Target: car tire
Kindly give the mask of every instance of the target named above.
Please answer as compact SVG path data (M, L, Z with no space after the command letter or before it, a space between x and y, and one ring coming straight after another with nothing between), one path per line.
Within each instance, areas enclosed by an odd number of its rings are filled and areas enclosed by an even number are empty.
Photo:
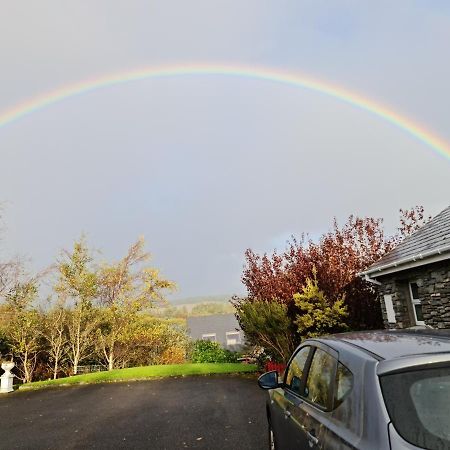
M268 432L268 436L269 450L277 450L278 448L276 444L274 433L270 422L269 421Z

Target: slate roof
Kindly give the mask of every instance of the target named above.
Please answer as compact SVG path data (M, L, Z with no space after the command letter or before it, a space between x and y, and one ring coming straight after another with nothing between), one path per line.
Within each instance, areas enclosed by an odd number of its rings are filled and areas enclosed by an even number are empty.
M364 273L370 273L387 265L394 265L407 259L423 259L423 263L426 264L426 258L441 250L450 252L450 206L449 206L414 233L403 240L400 244L363 272Z

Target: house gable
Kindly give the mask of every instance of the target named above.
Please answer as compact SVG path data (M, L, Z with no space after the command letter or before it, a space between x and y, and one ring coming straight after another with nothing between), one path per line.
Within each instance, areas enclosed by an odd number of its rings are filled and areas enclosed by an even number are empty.
M232 350L240 350L244 343L244 335L234 314L215 314L217 315L212 315L192 317L188 317L187 324L190 336L193 340L197 340L201 339L210 340L217 342L223 347Z
M378 286L379 297L382 308L383 317L386 328L404 328L422 325L427 325L436 328L450 328L450 206L417 231L408 237L395 248L361 274L365 279L374 283Z
M380 285L378 286L379 296L382 308L384 322L386 328L406 328L418 325L417 315L414 311L413 294L410 283L416 284L417 291L414 295L418 298L422 313L424 324L439 329L450 329L450 259L404 271L396 272L379 278ZM390 301L395 315L392 321L392 311L389 315Z
M377 278L387 274L410 269L445 260L450 260L450 205L417 231L405 239L396 247L364 271L361 274L371 278Z

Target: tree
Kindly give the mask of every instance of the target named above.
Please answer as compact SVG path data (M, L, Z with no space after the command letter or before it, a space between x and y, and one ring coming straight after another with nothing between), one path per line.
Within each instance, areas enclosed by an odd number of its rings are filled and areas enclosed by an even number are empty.
M93 341L97 324L92 303L97 294L97 272L92 266L92 258L84 239L76 241L72 252L64 251L61 259L57 265L59 276L55 289L61 303L71 302L71 307L67 314L67 325L69 350L68 355L73 367L73 373L77 374L79 364L93 353L94 347Z
M21 262L17 259L4 262L0 262L0 298L5 296L10 290L14 289L15 285L23 274L23 268Z
M169 304L163 307L158 307L152 308L152 313L155 317L159 317L169 319L186 319L189 314L187 307L185 305L181 306L173 306Z
M309 279L317 278L317 282L326 298L331 299L345 298L348 315L346 322L351 329L375 329L383 326L381 307L377 293L373 286L358 275L395 247L403 238L416 230L431 218L425 219L424 209L420 205L410 210L400 210L400 223L399 234L391 236L384 234L382 219L367 217L350 216L343 226L339 226L335 218L331 231L323 234L317 242L306 240L303 234L299 240L293 237L287 243L287 247L283 252L259 255L248 248L245 254L246 263L241 280L247 288L248 302L264 300L268 302L284 303L292 320L295 320L299 310L294 300L294 294L300 292ZM316 268L316 275L313 275L313 268Z
M6 261L0 261L0 299L5 296L8 292L14 288L21 276L23 276L23 265L19 258ZM1 204L0 206L0 212L1 210ZM1 215L0 218L1 221Z
M42 347L42 337L40 332L42 324L42 316L32 305L37 293L37 289L36 280L32 279L24 282L17 282L8 292L5 297L9 314L9 318L7 322L6 329L9 345L15 360L19 374L19 378L25 383L31 382L36 368L38 354Z
M379 219L350 216L348 221L340 228L335 220L331 231L324 234L317 244L310 244L308 250L310 261L313 267L317 268L317 278L320 287L328 298L338 298L345 294L348 315L347 324L353 329L376 329L383 326L381 308L376 291L373 286L362 279L359 275L364 269L379 259L394 247L395 239L384 234L383 221ZM312 279L312 267L311 272L307 277Z
M407 210L400 209L400 225L398 229L399 233L399 241L407 237L416 231L424 225L431 220L431 216L425 217L425 212L423 206L416 206Z
M287 305L289 314L293 321L298 311L293 296L300 291L309 278L313 278L313 267L317 270L316 277L321 288L328 298L338 298L345 294L349 314L348 321L350 326L356 328L379 328L382 324L381 308L374 288L358 276L363 269L380 258L394 246L394 238L384 236L381 219L350 217L341 228L335 219L331 231L322 235L318 242L306 241L303 235L299 241L294 236L288 243L287 249L281 255L275 252L270 256L266 254L261 256L248 249L246 253L246 265L242 279L247 289L249 299L283 302Z
M189 314L191 316L198 316L218 314L227 314L235 312L234 307L229 303L201 303L194 306Z
M141 238L129 248L126 256L117 263L102 265L99 274L99 297L103 310L103 324L98 330L98 344L110 371L114 368L117 348L123 341L125 332L130 323L136 320L136 314L146 308L150 308L154 303L164 301L164 291L171 290L175 287L174 283L161 277L157 269L140 266L150 258L150 254L144 251L145 242Z
M309 267L310 263L304 245L304 240L297 242L293 237L289 250L279 255L275 250L271 255L266 254L260 255L248 248L245 253L245 259L246 263L243 274L241 279L247 290L248 299L261 299L269 301L273 299L277 301L285 303L289 306L292 302L292 297L294 293L298 291L306 278L306 273L309 273Z
M240 326L244 332L248 343L255 346L260 346L267 350L274 359L286 362L292 353L296 345L295 330L291 319L288 314L288 309L286 304L275 301L242 299L235 297L232 302L236 309L236 316Z
M60 303L55 305L48 311L44 317L44 322L43 335L47 343L48 347L49 364L52 370L53 378L56 379L61 368L61 365L68 356L69 346L67 322L68 320L68 314L63 304Z
M187 333L185 323L175 319L171 320L155 318L146 313L142 313L137 315L136 319L124 330L122 345L116 347L115 354L116 366L125 367L129 365L134 366L138 366L156 364L170 364L181 363L186 360L187 355L190 344L190 339Z
M320 336L326 334L344 330L347 326L344 321L348 315L346 307L344 303L345 296L344 295L331 302L319 287L316 268L313 268L313 278L308 278L300 293L294 294L294 301L298 309L298 311L295 322L298 328L298 332L303 339Z

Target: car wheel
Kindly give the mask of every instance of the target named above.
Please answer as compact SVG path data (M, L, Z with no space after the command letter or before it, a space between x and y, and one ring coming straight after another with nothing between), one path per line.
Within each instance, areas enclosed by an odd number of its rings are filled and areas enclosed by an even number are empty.
M274 433L271 425L269 421L268 439L269 437L269 449L272 450L277 450L277 447L275 441Z

